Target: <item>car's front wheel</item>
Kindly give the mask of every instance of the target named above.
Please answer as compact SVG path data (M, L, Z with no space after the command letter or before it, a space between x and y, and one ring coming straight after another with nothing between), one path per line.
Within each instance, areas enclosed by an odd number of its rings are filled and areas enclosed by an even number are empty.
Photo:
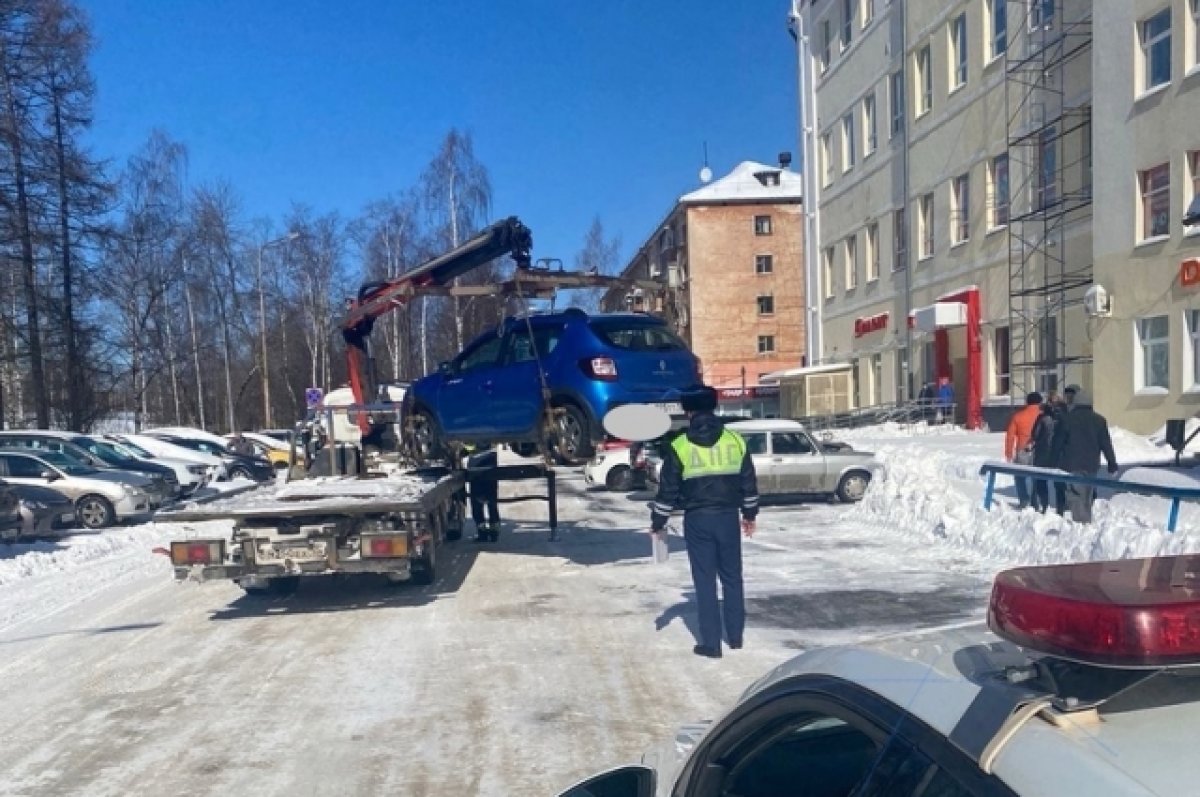
M863 471L853 471L844 475L839 482L836 492L838 499L846 503L861 501L870 483L870 474Z
M564 464L577 465L584 463L594 455L594 449L591 438L591 428L586 413L574 404L566 404L559 408L557 418L557 452Z
M229 475L231 479L253 480L253 475L247 467L239 465L230 468Z
M85 495L76 502L76 511L80 524L89 529L101 529L112 525L115 520L115 511L110 501L99 495Z
M446 453L442 440L440 429L437 422L429 412L423 409L418 409L413 411L406 425L405 432L407 446L413 457L420 461L428 462L444 458Z

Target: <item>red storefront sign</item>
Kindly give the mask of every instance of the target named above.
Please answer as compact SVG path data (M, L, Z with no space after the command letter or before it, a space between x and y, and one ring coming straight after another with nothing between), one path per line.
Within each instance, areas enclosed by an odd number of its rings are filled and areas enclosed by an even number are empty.
M1182 262L1180 268L1180 282L1182 286L1188 287L1200 284L1200 259L1190 259Z
M889 314L885 312L874 316L856 319L854 329L855 337L861 337L887 328L889 318Z

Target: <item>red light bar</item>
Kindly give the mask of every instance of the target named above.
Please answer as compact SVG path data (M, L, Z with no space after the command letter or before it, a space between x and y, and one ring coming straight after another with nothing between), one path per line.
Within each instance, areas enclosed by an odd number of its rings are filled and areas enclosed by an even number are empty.
M1019 568L1000 573L995 580L988 610L988 626L999 636L1028 649L1058 657L1096 665L1120 667L1154 667L1170 665L1200 664L1200 556L1185 555L1120 561Z

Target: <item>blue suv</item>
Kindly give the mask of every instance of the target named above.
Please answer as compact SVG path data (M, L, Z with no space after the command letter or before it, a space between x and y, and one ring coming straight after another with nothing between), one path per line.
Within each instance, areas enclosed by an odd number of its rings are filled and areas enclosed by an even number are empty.
M575 308L560 312L508 319L498 328L478 337L453 360L411 386L405 399L414 450L422 456L433 456L447 443L508 443L519 449L533 450L545 435L543 389L557 419L550 443L565 461L576 462L589 458L604 435L602 419L609 410L623 404L661 404L673 415L680 415L680 392L700 381L700 362L661 319L639 314L588 314Z

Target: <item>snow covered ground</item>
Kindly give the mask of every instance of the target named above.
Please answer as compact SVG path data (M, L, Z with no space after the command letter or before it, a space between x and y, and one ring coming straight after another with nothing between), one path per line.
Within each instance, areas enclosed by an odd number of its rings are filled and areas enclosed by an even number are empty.
M215 794L475 795L554 794L581 776L632 759L683 723L715 717L766 670L805 649L915 628L980 620L993 573L1011 563L1147 554L1200 548L1200 510L1186 506L1177 535L1165 533L1165 502L1128 496L1099 502L1093 527L1012 509L1011 484L1004 484L999 507L984 512L979 464L1000 455L1002 435L890 428L855 431L844 436L857 448L877 451L888 472L854 508L821 502L765 508L756 537L744 546L749 620L745 648L714 662L691 655L695 624L686 554L677 536L666 564L650 562L647 496L588 492L577 472L560 478L561 541L549 543L542 503L504 505L507 522L499 544L482 546L465 541L444 547L435 585L395 587L371 580L308 580L288 599L249 599L230 583L174 584L167 559L151 551L173 538L214 534L228 522L155 523L0 550L0 681L6 689L0 731L0 794L40 795ZM1122 463L1167 459L1168 452L1142 439L1116 434Z

